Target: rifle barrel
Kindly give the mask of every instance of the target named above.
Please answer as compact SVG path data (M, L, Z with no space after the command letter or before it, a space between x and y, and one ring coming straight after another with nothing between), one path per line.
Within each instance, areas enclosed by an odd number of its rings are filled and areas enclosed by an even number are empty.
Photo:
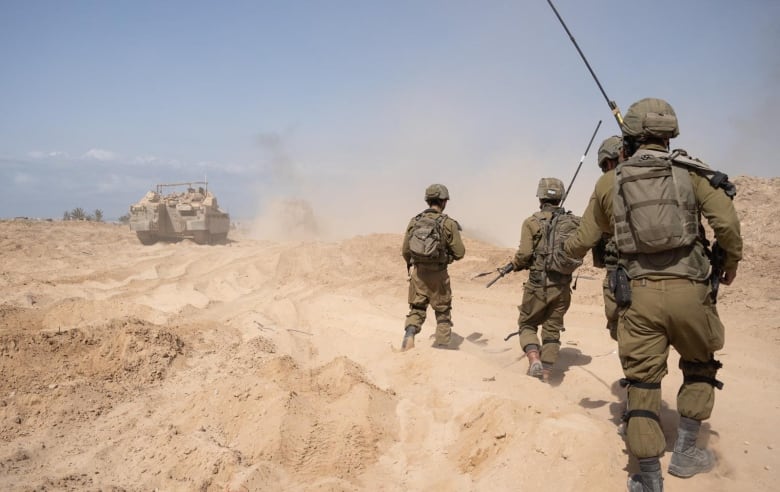
M487 284L486 287L487 288L491 287L494 283L496 283L499 279L503 277L503 275L499 273L499 275L498 275Z

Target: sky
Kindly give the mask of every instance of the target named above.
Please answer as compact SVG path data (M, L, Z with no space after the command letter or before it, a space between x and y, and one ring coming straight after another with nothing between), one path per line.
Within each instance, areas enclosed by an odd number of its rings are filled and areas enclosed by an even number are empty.
M506 246L517 245L521 222L537 208L536 186L541 177L560 177L568 186L599 120L601 127L566 200L566 207L581 215L599 173L595 160L600 141L620 132L605 100L546 0L404 0L166 1L0 0L0 219L20 216L60 218L70 209L101 210L106 220L116 219L158 183L206 180L231 219L250 222L290 199L310 204L324 237L334 239L376 232L401 233L410 217L424 208L423 192L430 183L446 184L452 196L446 211L461 223L465 234ZM731 176L779 177L772 144L780 128L780 2L769 0L660 0L653 2L553 0L608 95L624 113L633 102L645 97L661 97L675 107L681 135L671 143Z

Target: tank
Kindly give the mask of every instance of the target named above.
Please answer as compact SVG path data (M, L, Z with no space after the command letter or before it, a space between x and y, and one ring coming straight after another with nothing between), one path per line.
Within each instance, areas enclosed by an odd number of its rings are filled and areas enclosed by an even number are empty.
M224 244L227 240L227 236L230 225L229 214L220 210L215 196L209 191L207 181L195 181L185 183L157 184L154 191L150 191L138 202L130 206L130 229L136 233L141 243L146 245L155 244L158 240L175 241L188 238L199 244Z

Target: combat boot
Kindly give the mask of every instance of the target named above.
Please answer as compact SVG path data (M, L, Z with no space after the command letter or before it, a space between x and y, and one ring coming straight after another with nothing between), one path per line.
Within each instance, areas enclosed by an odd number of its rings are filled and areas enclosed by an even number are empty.
M406 327L404 336L402 342L401 346L401 350L404 351L414 348L414 339L416 332L416 328L410 325Z
M527 374L532 377L540 378L543 373L543 366L541 362L539 352L535 345L531 345L526 351L526 355L528 359L529 365Z
M633 475L628 479L627 488L628 492L663 492L663 479L662 477L659 458L644 458L639 460L640 473Z
M668 469L669 473L680 478L687 478L699 473L710 471L715 466L715 458L713 453L707 449L700 449L695 446L701 424L701 422L697 420L681 416L678 428L678 434L671 460Z

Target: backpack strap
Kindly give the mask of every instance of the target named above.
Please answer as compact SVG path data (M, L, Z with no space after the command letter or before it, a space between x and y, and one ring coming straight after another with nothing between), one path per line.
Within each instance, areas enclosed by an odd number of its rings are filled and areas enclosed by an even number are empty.
M443 242L444 240L444 247L445 251L449 252L449 246L447 238L443 224L444 224L445 220L449 218L446 214L441 213L440 216L436 220L437 223L441 231L442 237Z
M667 153L645 149L642 149L644 153L649 153L655 156L671 160L673 164L687 169L707 178L712 187L722 189L729 198L733 199L736 194L736 187L733 183L729 181L728 175L720 171L714 170L698 159L689 157L686 151L682 149L674 149L671 153Z

